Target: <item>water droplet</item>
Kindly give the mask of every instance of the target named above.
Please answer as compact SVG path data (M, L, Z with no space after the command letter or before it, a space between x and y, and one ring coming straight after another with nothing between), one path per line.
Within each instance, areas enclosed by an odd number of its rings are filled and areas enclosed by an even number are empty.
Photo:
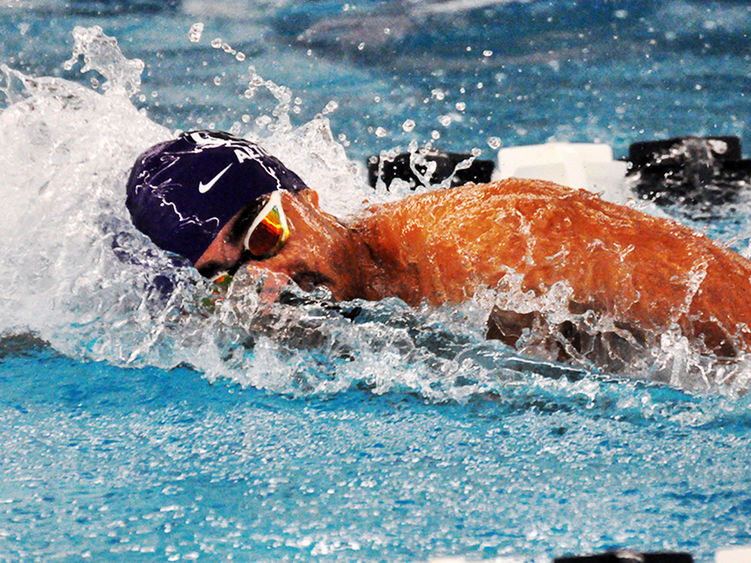
M337 110L339 106L337 102L333 100L330 100L326 105L322 111L322 114L325 115L333 112Z
M380 138L385 137L387 134L387 130L382 127L378 126L375 131L375 135Z
M501 146L502 142L500 138L495 136L491 136L493 137L488 138L487 142L489 147L494 150L498 150Z
M213 80L214 84L217 86L221 85L222 80L220 76L215 76Z
M483 56L486 57L490 57L493 55L493 51L488 49L483 51Z
M457 102L455 105L456 109L459 111L464 111L466 108L466 103L462 102Z
M246 58L246 55L242 52L238 51L235 57L237 61L243 62Z
M200 41L201 39L204 28L204 24L201 22L195 22L190 28L188 35L190 41L195 43Z
M250 115L246 114L243 114L241 118L242 122L247 124L248 123L250 122Z
M448 115L441 115L438 120L442 126L447 127L451 124L451 117Z
M214 38L210 43L213 48L217 49L221 48L222 44L222 42L221 38Z
M433 140L437 140L440 139L441 135L439 131L435 130L434 129L431 133L431 137Z
M410 119L406 119L402 125L402 127L403 131L408 132L410 132L414 130L415 126L416 125L414 121Z
M436 100L441 101L445 98L445 92L440 89L434 89L432 90L431 91L431 96L436 99Z
M477 157L479 157L482 153L482 152L479 148L473 147L475 148L472 148L470 152L471 152L472 156Z
M360 42L357 47L358 50L361 51L365 48L365 44L364 42Z

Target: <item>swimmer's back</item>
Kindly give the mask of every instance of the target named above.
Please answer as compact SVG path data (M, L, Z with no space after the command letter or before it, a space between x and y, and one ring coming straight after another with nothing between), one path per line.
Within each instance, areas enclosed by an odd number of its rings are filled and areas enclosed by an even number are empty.
M463 301L482 286L495 287L508 272L523 274L523 289L544 294L555 282L564 282L572 288L572 303L598 311L610 311L616 319L650 330L664 329L675 320L689 336L703 336L711 349L722 352L736 333L748 345L751 341L747 326L751 326L751 308L749 304L751 262L682 225L606 201L593 194L547 182L512 178L491 184L471 185L414 196L373 210L379 219L361 227L372 230L370 240L384 247L384 257L395 251L400 252L401 276L409 282L399 286L398 296L413 304L425 298L434 303ZM374 288L376 298L388 288Z

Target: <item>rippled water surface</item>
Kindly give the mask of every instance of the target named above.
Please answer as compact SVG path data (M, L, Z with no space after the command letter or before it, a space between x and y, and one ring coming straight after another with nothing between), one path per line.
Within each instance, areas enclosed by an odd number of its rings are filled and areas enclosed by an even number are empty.
M751 543L749 368L700 358L670 334L644 363L613 376L587 365L568 366L542 361L483 338L486 309L481 298L460 307L411 309L397 300L332 307L324 293L300 305L266 306L255 291L233 291L211 311L201 301L209 289L193 270L160 253L129 226L123 185L135 155L178 130L215 126L260 140L320 192L324 207L340 215L357 211L365 198L375 201L398 197L366 187L363 164L368 155L417 143L493 156L493 147L561 140L608 142L621 157L633 141L687 134L736 134L748 145L751 9L743 2L490 1L384 2L38 2L0 2L0 195L0 284L0 476L0 559L180 560L184 559L423 560L443 555L545 561L554 556L623 547L687 551L708 562L717 548ZM647 212L671 215L748 255L751 209L746 196L704 215L639 203Z

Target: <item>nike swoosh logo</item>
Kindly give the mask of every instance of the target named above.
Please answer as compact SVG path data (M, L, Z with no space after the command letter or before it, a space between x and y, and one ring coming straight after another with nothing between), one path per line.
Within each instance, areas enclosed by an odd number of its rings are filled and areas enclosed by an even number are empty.
M211 180L207 183L199 182L198 189L201 194L205 193L209 191L215 184L227 171L232 165L232 162L222 170Z

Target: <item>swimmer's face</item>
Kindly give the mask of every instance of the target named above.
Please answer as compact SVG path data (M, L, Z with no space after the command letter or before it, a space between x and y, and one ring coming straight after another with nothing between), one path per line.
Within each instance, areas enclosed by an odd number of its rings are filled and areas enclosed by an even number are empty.
M310 189L299 192L280 191L282 208L286 216L290 233L288 239L278 252L269 258L259 259L249 258L243 244L248 225L243 209L227 223L194 266L206 275L223 270L233 270L239 265L280 275L293 281L307 292L318 286L327 286L337 300L354 299L356 281L355 268L349 259L351 247L350 233L336 218L320 210L317 193Z

